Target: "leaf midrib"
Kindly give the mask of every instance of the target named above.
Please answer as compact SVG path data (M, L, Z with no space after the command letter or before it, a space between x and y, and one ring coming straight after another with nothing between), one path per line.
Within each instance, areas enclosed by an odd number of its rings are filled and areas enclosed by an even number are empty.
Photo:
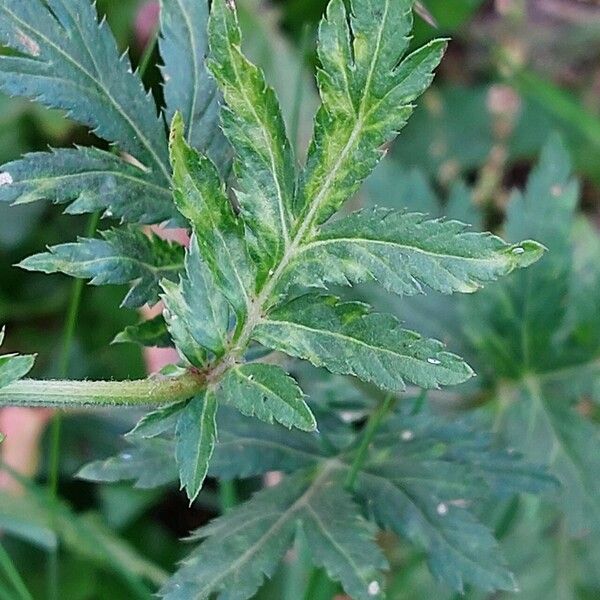
M182 0L176 0L185 21L191 48L192 48L193 84L192 100L191 102L189 118L187 121L188 132L187 133L187 138L191 143L193 130L195 124L194 120L195 110L198 94L198 83L199 71L197 57L197 50L195 38L193 34L194 29L190 19L181 1Z
M231 574L236 572L239 567L249 560L290 520L293 515L308 504L311 498L319 489L322 484L326 481L328 476L337 468L337 461L324 464L325 465L318 477L316 477L306 491L287 509L281 513L281 515L270 528L266 531L258 541L247 549L240 557L231 563L229 567L224 570L197 592L200 597L214 590L216 585Z
M432 257L436 259L448 259L466 261L485 264L490 263L497 264L501 264L508 261L499 260L502 254L496 252L487 257L483 258L475 256L464 256L448 254L424 249L417 246L413 246L394 241L368 238L368 237L337 237L326 239L314 239L304 245L300 251L298 256L307 251L315 247L330 245L337 243L343 243L363 245L371 245L392 246L410 252L417 253Z

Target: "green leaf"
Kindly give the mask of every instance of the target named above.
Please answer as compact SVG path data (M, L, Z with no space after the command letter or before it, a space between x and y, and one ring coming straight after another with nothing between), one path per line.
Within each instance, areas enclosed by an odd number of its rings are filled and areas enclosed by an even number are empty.
M600 464L597 449L600 442L600 428L582 417L561 396L553 398L543 392L538 382L531 377L499 418L499 430L509 444L527 456L528 460L548 465L549 470L562 483L555 500L565 515L569 533L576 534L591 529L597 532L600 528L600 482L597 475Z
M240 323L244 322L254 288L254 267L250 258L244 237L244 226L241 220L235 215L224 186L214 165L209 159L197 152L187 144L184 138L183 121L177 114L173 121L171 133L171 160L173 165L174 197L178 208L191 223L197 236L200 252L213 274L217 285L232 306Z
M318 437L298 430L289 430L279 425L270 425L242 415L235 409L224 405L219 407L217 418L218 439L210 462L209 475L226 480L251 477L277 470L289 473L305 468L317 466L326 456ZM179 403L148 413L127 436L130 445L122 452L105 460L89 463L79 471L78 477L92 481L103 482L134 481L137 488L154 488L175 482L178 476L174 455L176 446L170 438L176 427L177 421L186 403Z
M217 401L213 391L209 390L193 398L179 416L176 429L176 444L175 455L179 469L181 485L186 491L191 503L196 499L201 489L208 470L209 461L214 449L216 434L216 423Z
M449 422L428 411L411 417L408 409L386 423L385 429L376 439L369 458L357 481L357 492L379 523L425 549L433 576L461 592L467 582L485 590L505 589L514 590L515 582L492 534L476 517L478 506L492 497L504 497L523 491L536 493L554 489L555 482L543 469L525 464L519 455L495 449L491 437L460 421Z
M312 497L304 515L302 526L310 548L313 562L318 566L322 566L332 580L339 581L347 594L358 600L366 600L383 597L383 578L380 570L387 568L387 562L374 540L377 531L375 526L362 517L350 496L341 489L341 481L337 480L337 487L330 485Z
M321 64L318 79L323 104L317 115L314 138L309 151L307 166L298 195L297 212L306 229L323 222L353 194L382 157L381 146L390 141L405 124L413 109L412 102L431 84L433 71L441 60L446 44L442 39L434 41L401 60L407 48L412 22L412 0L372 0L352 2L350 14L346 10L343 0L332 0L319 30L319 57Z
M178 402L156 410L144 415L132 430L125 435L130 439L151 439L168 433L175 429L179 418L186 406L186 402Z
M260 266L259 283L263 283L269 271L275 269L290 242L290 232L292 224L292 207L295 189L295 164L294 155L286 135L284 123L276 96L272 88L267 86L263 73L245 58L241 51L241 35L235 9L225 0L215 0L212 4L209 32L211 55L208 65L222 90L227 107L222 110L222 122L224 131L236 152L234 168L240 190L237 194L242 216L252 232L251 247Z
M313 431L317 428L315 418L304 400L304 396L296 381L289 376L281 367L274 365L254 363L234 367L228 370L223 379L219 384L217 395L247 416L254 416L268 423L276 421L289 428L295 427L307 431Z
M219 437L208 473L226 480L262 475L270 471L282 471L289 473L305 468L316 466L325 456L320 437L297 430L289 430L279 425L266 424L242 415L236 410L225 405L219 408L218 421Z
M0 61L0 88L9 94L33 98L47 107L62 109L75 119L90 127L99 136L118 145L149 169L148 178L164 186L170 179L166 138L163 126L150 96L146 94L139 77L131 72L131 67L126 54L120 56L114 39L105 21L98 23L95 9L88 0L50 0L47 4L37 0L6 0L0 7L0 43L20 52L21 56L1 56Z
M208 16L208 2L204 0L161 0L159 48L164 64L161 68L164 84L164 93L166 104L165 114L167 122L171 122L177 111L181 112L185 125L185 136L190 145L208 155L219 167L224 166L229 162L229 147L219 127L219 95L214 81L210 77L205 66L205 58L208 53L207 24Z
M552 137L542 153L539 164L531 174L524 194L515 191L508 208L506 230L508 238L515 241L531 235L542 242L552 250L537 264L503 282L489 286L483 292L465 300L463 307L466 335L478 354L502 376L517 379L532 372L545 372L573 361L568 357L558 360L554 341L565 320L572 262L571 239L574 212L578 198L578 185L571 177L569 156L558 138Z
M144 578L156 585L161 585L167 576L164 571L144 557L103 524L95 513L76 513L65 503L50 497L46 491L27 481L19 481L25 486L25 493L17 495L5 493L0 494L0 525L5 533L33 544L47 551L55 551L59 543L76 557L109 569L114 573Z
M183 563L181 568L162 590L163 597L168 600L207 599L215 595L232 600L244 600L251 597L261 585L265 576L270 577L285 552L292 544L299 520L310 543L315 563L326 567L331 577L341 582L346 592L358 600L381 597L377 570L386 564L381 552L373 541L374 530L361 516L349 497L338 491L333 483L337 479L331 466L326 466L312 483L302 471L284 480L279 486L259 492L249 501L196 532L195 538L206 540Z
M101 234L103 239L89 238L80 238L77 243L71 243L50 247L48 252L34 255L22 261L18 266L31 271L41 271L45 273L54 273L61 272L74 277L89 278L92 285L118 284L133 283L122 305L132 308L140 307L146 303L153 304L157 302L159 297L159 281L164 278L175 280L183 267L184 248L180 246L164 240L153 234L148 235L132 227L105 231Z
M174 346L163 317L160 315L151 319L138 324L128 326L114 338L113 343L133 343L148 347L168 348Z
M178 478L177 467L174 458L174 445L171 441L160 438L140 439L135 438L135 443L119 454L110 458L89 463L80 469L77 474L78 478L89 481L109 483L124 481L135 481L135 488L146 489L151 489L174 483Z
M420 213L405 213L382 208L373 208L360 211L326 226L310 242L306 243L289 267L288 283L306 286L322 286L326 283L345 285L375 280L388 290L403 295L422 293L424 285L442 293L463 292L474 292L486 283L508 274L515 269L528 266L540 258L544 250L540 244L530 241L510 246L496 236L465 231L465 225L456 221L430 220Z
M366 305L358 303L342 303L336 297L305 295L273 311L256 328L253 334L255 340L266 346L309 361L316 366L324 366L333 373L353 375L387 390L400 393L405 387L405 379L422 387L429 388L460 383L470 378L474 372L460 358L443 350L443 345L438 341L423 338L416 333L401 329L399 322L391 315L371 313Z
M25 355L9 354L7 355L0 355L0 389L24 377L32 369L36 357L29 355ZM5 331L3 327L0 331L0 347L4 339Z
M202 366L205 361L207 351L221 357L228 341L227 334L229 323L229 306L226 299L215 287L214 278L201 256L196 236L194 236L186 253L185 272L178 285L168 281L162 283L164 293L162 297L165 304L164 316L169 330L178 348L192 365Z
M175 208L168 186L154 181L145 170L129 163L112 153L94 148L80 148L73 149L61 149L46 153L33 153L13 162L3 165L0 169L10 184L0 186L0 201L23 203L44 199L57 203L72 202L65 212L75 214L104 210L106 215L134 223L158 223L169 221L180 224L183 220Z

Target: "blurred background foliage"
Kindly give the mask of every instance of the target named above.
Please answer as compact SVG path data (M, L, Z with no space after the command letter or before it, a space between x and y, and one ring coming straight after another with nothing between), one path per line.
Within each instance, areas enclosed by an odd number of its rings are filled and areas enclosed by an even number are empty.
M446 58L431 89L423 97L414 116L354 204L400 205L435 214L448 213L480 228L499 228L513 186L522 187L551 132L558 132L565 142L582 186L578 222L576 257L586 270L599 262L600 254L584 260L590 248L599 249L595 225L600 222L600 6L593 0L427 0L423 3L437 27L417 17L414 45L440 35L453 38ZM46 551L61 538L60 597L71 600L148 597L148 586L158 583L187 549L177 540L215 514L218 496L210 485L192 510L177 490L137 490L125 485L95 486L71 478L83 463L121 451L118 433L128 430L136 415L105 413L67 418L62 443L60 524L46 522L49 500L42 490L46 469L43 459L37 484L28 484L26 495L15 502L0 498L0 528L14 534L2 537L35 598L44 596ZM87 219L61 214L61 208L40 202L16 207L0 206L0 321L8 326L6 349L38 353L34 376L54 377L72 281L65 277L26 273L10 266L49 245L69 241L85 232ZM312 77L315 66L314 37L326 0L239 0L247 50L280 94L290 133L301 149L308 144L317 97ZM600 598L600 545L582 535L573 542L562 535L562 525L554 516L526 503L489 509L489 519L511 550L511 564L528 567L521 582L526 599ZM109 344L117 333L139 319L135 311L117 308L124 291L111 287L86 287L70 364L70 377L130 379L144 375L143 356L135 346ZM97 143L85 130L73 125L57 112L44 110L27 102L0 97L0 163L49 146ZM460 308L448 302L430 305L419 300L420 312L396 302L392 310L420 330L440 337L439 322L443 321L451 349L469 357L477 370L493 380L495 370L455 314ZM105 14L121 46L137 64L153 28L154 5L140 0L98 0L98 12ZM383 538L397 569L390 578L392 600L453 597L432 583L421 557L409 548ZM299 600L304 573L288 566L265 588L260 598ZM358 392L331 382L320 389L326 401L337 402L340 388L350 404ZM144 79L159 99L161 94L158 69L150 67ZM587 417L598 420L598 407L586 405ZM508 517L511 527L501 528Z

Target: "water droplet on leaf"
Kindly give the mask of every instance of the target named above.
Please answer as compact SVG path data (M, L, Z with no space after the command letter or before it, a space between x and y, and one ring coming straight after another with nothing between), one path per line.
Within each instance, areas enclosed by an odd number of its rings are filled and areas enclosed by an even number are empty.
M444 503L439 503L436 508L437 512L440 516L445 516L448 512L448 506Z
M401 439L405 441L409 441L413 439L414 435L412 431L408 430L404 430L401 434Z
M373 581L369 583L368 588L368 594L371 596L375 596L379 594L381 589L380 585L377 581Z

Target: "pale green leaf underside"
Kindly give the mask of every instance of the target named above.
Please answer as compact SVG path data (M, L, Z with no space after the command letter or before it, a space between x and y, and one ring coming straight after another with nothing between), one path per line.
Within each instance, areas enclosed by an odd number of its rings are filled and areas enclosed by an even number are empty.
M209 462L213 452L216 439L216 424L217 400L212 391L208 390L192 399L183 410L179 417L176 428L176 443L175 456L179 468L181 487L185 489L189 499L193 502L199 494L208 470Z
M441 385L458 384L470 378L474 373L459 357L444 351L443 345L438 341L423 338L416 333L401 329L399 322L391 315L370 313L365 305L358 303L342 303L334 297L308 295L299 298L280 308L276 309L256 327L253 337L263 345L309 361L316 366L323 366L334 373L354 375L387 390L400 393L405 387L405 380L425 388L435 388Z
M466 226L456 221L430 220L420 213L405 213L382 208L374 208L360 211L324 227L312 240L305 244L290 267L285 282L309 287L327 284L353 284L371 280L375 280L388 290L403 295L411 295L424 292L424 286L443 293L461 292L465 293L474 292L486 283L508 274L516 268L526 267L540 258L544 250L538 243L528 241L510 246L494 235L464 231Z
M373 594L374 584L380 590L378 570L386 565L385 560L373 539L375 531L359 514L357 509L348 497L339 491L332 481L339 481L330 467L325 467L319 476L310 484L305 473L301 472L284 480L278 487L260 492L249 501L195 533L197 538L207 538L193 554L185 560L180 570L162 590L162 596L168 600L207 600L214 596L229 600L244 600L251 597L263 582L265 576L270 577L274 572L285 551L291 546L299 521L310 543L315 563L324 566L332 578L341 582L346 592L358 600L368 600L382 596L378 592Z
M307 431L313 431L317 428L315 418L304 400L304 395L295 380L290 377L281 367L274 365L255 363L233 367L226 374L220 384L216 393L218 398L235 407L246 416L254 416L269 423L276 421L289 428L294 427Z
M22 261L19 266L28 270L49 273L61 272L74 277L90 279L92 285L133 283L132 287L122 304L134 308L139 307L146 303L156 304L159 294L159 281L164 278L176 280L183 267L183 259L184 251L182 247L165 241L154 235L148 236L141 231L133 228L121 228L102 232L103 239L82 238L76 243L71 243L50 247L48 252L37 254Z

